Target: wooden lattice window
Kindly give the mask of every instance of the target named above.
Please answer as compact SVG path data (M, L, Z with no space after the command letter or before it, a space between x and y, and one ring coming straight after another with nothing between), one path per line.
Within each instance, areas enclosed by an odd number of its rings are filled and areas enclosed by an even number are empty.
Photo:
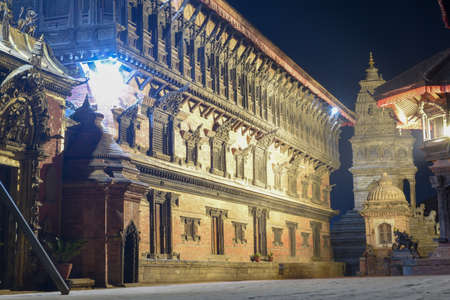
M153 190L150 195L150 243L151 253L156 256L163 255L168 255L172 253L172 229L171 222L172 224L171 203L174 196L170 193Z
M379 244L388 244L392 243L392 228L390 224L386 223L381 223L383 224L378 225L378 230Z
M219 255L223 255L224 253L223 233L224 233L223 219L219 216L212 216L211 219L211 248L212 254Z
M257 208L253 208L252 211L253 218L254 240L254 252L263 255L267 255L267 237L266 226L268 214L267 210Z
M267 180L267 161L266 150L263 149L259 147L255 147L254 154L254 184L258 186L265 187Z
M161 159L170 160L172 153L172 121L169 115L165 113L155 109L151 117L151 135L150 139L151 155Z
M196 218L185 217L181 217L181 221L184 226L184 234L182 234L182 238L187 241L198 241L200 240L200 236L198 234L198 227L200 224L200 219Z
M219 140L214 140L211 144L212 164L212 172L217 175L221 175L221 176L225 175L226 167L226 143Z
M289 172L288 175L288 193L293 196L297 195L297 173L295 172Z
M238 243L243 244L247 243L247 239L245 237L246 224L242 223L234 222L232 222L234 228L235 236L233 240L234 243Z
M274 235L274 239L273 244L275 246L283 246L282 239L282 235L283 229L279 228L277 228L273 227L272 230Z
M211 253L217 255L224 255L224 220L228 215L228 211L216 208L206 207L206 214L211 217Z
M302 247L308 248L309 246L309 239L310 233L306 232L302 232L301 234L302 238Z

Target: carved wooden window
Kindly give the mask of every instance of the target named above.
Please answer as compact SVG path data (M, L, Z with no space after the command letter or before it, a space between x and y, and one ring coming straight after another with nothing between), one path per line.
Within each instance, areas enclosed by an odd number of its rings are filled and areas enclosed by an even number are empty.
M242 155L236 155L236 177L239 178L243 179L244 177L245 159L246 158Z
M245 238L246 224L242 223L234 222L232 222L234 229L235 236L233 240L233 242L239 244L243 244L247 243L247 239Z
M229 213L225 210L218 209L216 208L206 207L206 212L211 218L211 253L217 255L224 255L224 218L226 218Z
M151 135L150 139L151 145L151 155L161 159L170 160L172 153L172 122L170 116L167 114L156 109L152 114L151 121Z
M290 222L286 222L289 230L289 242L290 256L296 256L296 230L298 226L297 223Z
M172 216L171 209L172 201L176 201L174 194L158 191L152 191L150 194L150 246L152 255L157 255L172 254Z
M107 23L111 21L113 21L113 0L102 0L101 3L103 10L103 23Z
M267 163L266 150L259 147L255 147L254 154L254 184L263 187L265 187L267 178Z
M267 215L267 211L256 208L253 208L252 210L253 217L254 239L254 249L255 253L259 253L262 255L267 255L267 235L266 231Z
M218 216L212 216L211 219L211 248L212 254L220 255L224 254L223 232L224 231L223 220Z
M221 176L225 175L226 167L226 146L225 142L222 141L217 139L213 139L211 143L211 153L212 157L211 159L212 163L212 167L211 169L212 173L214 173Z
M184 233L182 234L182 238L187 241L198 241L200 240L200 236L198 234L198 226L200 226L200 219L196 218L185 217L181 217L181 221L184 226Z
M302 247L308 248L309 246L309 239L310 233L306 232L303 232L301 233L302 237Z
M279 169L274 172L274 187L276 190L280 190L282 189L281 184L281 180L282 174L280 169Z
M323 241L324 249L326 249L330 248L330 238L329 236L325 236L325 235L321 238L323 238Z
M288 174L288 191L289 195L296 196L297 194L297 172L295 171L290 171Z
M378 225L378 230L379 244L388 244L392 243L392 228L390 224L386 223L381 223L383 224Z
M198 161L198 144L193 141L186 141L186 163L190 163L196 165Z
M322 224L319 222L311 221L310 224L312 229L313 249L313 257L317 259L319 259L321 255L321 232Z
M320 184L317 182L313 182L313 199L317 202L321 202L321 201Z
M303 198L307 199L308 197L308 190L309 182L307 180L303 180L302 183L302 198Z
M283 246L282 238L282 234L283 230L282 228L277 228L273 227L272 229L274 236L273 246L277 247L279 246Z

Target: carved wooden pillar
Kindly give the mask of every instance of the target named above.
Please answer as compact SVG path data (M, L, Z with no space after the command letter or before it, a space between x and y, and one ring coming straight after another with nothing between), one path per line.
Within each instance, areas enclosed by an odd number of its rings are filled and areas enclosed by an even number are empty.
M440 234L439 243L448 243L449 239L449 234L450 226L449 222L448 203L448 194L449 196L447 177L438 175L430 177L433 186L437 191L438 210L438 214L440 229Z

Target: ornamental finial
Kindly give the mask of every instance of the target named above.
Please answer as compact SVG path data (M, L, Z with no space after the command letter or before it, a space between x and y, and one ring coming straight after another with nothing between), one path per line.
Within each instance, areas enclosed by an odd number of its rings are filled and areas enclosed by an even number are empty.
M373 68L375 63L374 62L373 55L372 51L370 51L369 64L370 68Z

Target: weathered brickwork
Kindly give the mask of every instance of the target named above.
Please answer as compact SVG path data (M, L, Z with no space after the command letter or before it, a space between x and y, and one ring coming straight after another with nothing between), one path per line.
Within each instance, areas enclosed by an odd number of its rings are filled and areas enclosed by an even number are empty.
M56 233L67 239L81 239L87 241L75 263L72 276L93 278L101 286L120 285L124 283L182 281L197 269L197 280L209 280L333 276L342 273L341 264L333 264L329 239L329 220L337 213L331 209L329 175L340 166L338 146L341 125L345 122L355 123L354 114L269 41L249 25L247 21L222 0L163 1L159 0L141 1L132 0L107 2L100 7L91 7L92 2L83 1L83 8L69 5L69 0L59 0L62 6L71 7L68 14L48 6L45 14L40 6L35 8L42 18L38 30L44 33L58 58L76 77L93 76L83 85L68 77L54 61L46 61L48 72L66 76L62 83L53 82L52 94L46 102L48 114L42 117L52 139L41 148L49 156L40 158L41 175L48 182L40 184L39 196L43 203L42 214L30 215L33 225L39 230L39 220L47 225L46 232ZM94 74L107 64L114 67L107 77L119 76L123 82L108 84L107 89L123 84L123 91L106 99L95 88ZM260 266L248 261L258 252L265 261L273 255L275 263ZM77 85L69 99L64 102L69 85ZM167 268L155 273L146 265ZM227 277L227 269L237 276ZM180 266L191 270L182 273ZM38 203L28 209L38 208Z

